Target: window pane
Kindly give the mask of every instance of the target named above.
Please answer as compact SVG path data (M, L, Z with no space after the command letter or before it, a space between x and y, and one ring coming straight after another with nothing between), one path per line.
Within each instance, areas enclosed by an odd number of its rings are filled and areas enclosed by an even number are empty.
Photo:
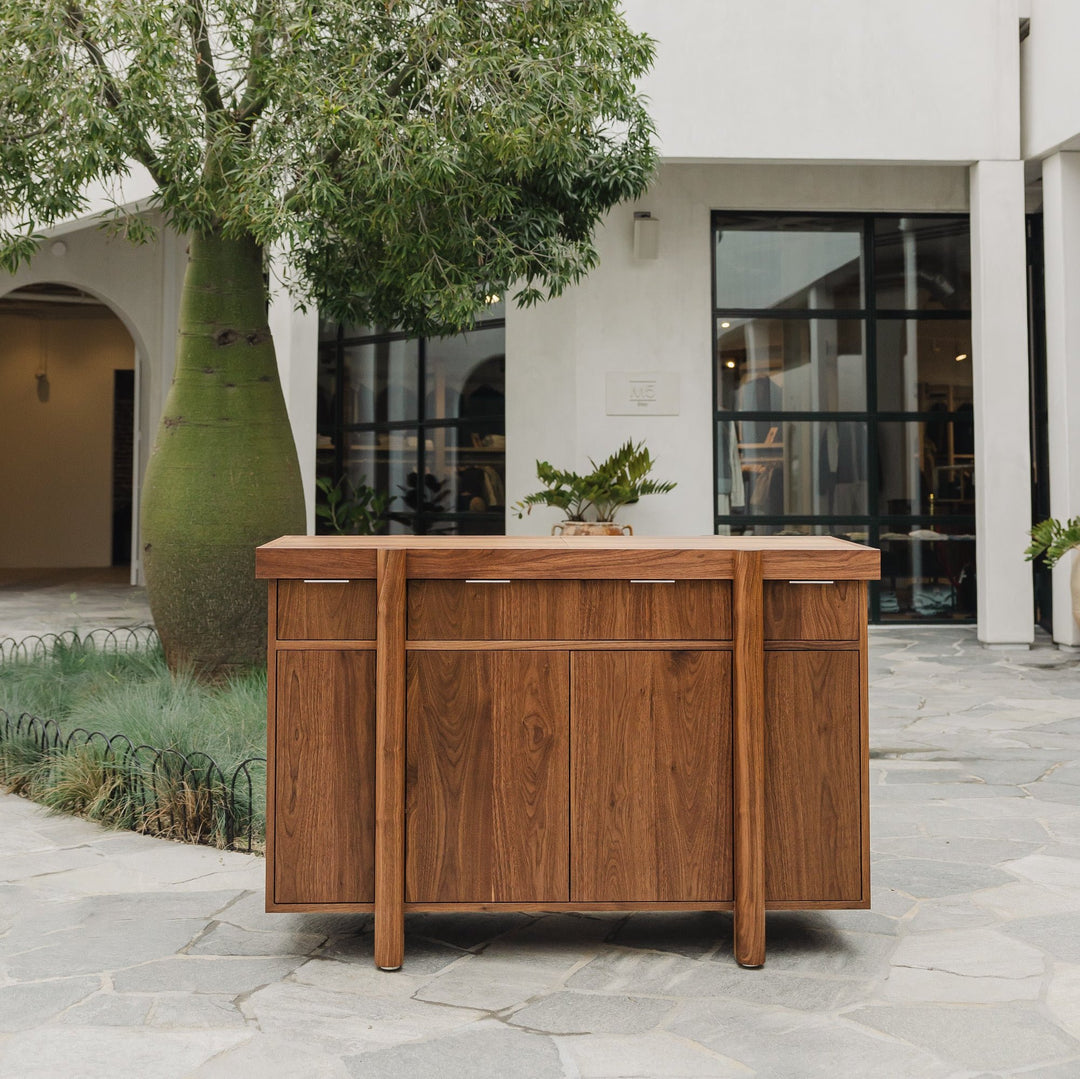
M426 353L426 419L459 419L476 421L478 431L485 421L495 419L501 422L505 414L505 330L501 327L494 327L428 341Z
M883 309L922 310L965 310L971 308L970 255L969 225L967 218L950 217L916 218L879 218L875 224L874 259L877 307Z
M465 514L471 517L488 513L501 513L505 506L505 437L501 434L476 434L477 445L460 445L460 433L457 428L428 428L425 444L426 467L434 480L429 480L428 512Z
M899 422L883 422L878 425L878 451L880 480L879 511L882 515L974 514L975 482L973 443L973 424L970 415L965 419Z
M716 512L720 515L865 515L868 511L866 428L864 423L820 421L776 421L720 422L718 433Z
M756 308L847 309L863 308L862 222L772 215L760 217L718 218L715 234L715 304L720 309Z
M718 410L756 411L775 410L800 411L865 411L866 401L864 322L860 319L719 319L716 328Z
M752 518L737 518L728 523L717 525L716 535L753 535L814 536L833 536L866 544L866 526L838 524L833 522L800 523L796 521L779 524L775 523L763 523Z
M882 319L877 322L877 360L878 408L882 411L944 411L971 410L973 403L971 325L969 320L908 320Z
M416 340L399 340L344 347L343 396L344 424L353 424L417 419L417 389L419 346Z
M407 493L415 487L415 481L409 481L410 473L415 477L417 457L417 437L415 432L394 431L381 433L363 432L345 432L344 437L344 473L355 488L364 485L392 496L387 512L399 518L402 511L409 512L405 499ZM412 529L395 518L389 528L390 532L408 532Z
M880 537L882 556L880 597L882 620L910 619L915 620L970 618L975 615L976 595L974 526L943 526L931 520L909 525L897 526L891 531L884 527Z

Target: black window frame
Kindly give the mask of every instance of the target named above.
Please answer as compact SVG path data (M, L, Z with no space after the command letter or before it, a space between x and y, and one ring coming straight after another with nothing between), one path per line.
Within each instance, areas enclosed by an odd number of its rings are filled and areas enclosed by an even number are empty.
M346 474L346 437L354 433L377 435L399 432L416 436L414 467L417 478L427 475L427 439L430 432L466 429L505 436L505 412L502 418L432 418L427 416L426 392L429 342L436 339L415 336L404 332L378 330L367 333L353 333L343 324L337 323L335 338L319 340L317 363L320 367L328 357L331 361L336 389L332 421L317 423L317 435L332 439L332 457L321 459L316 451L316 476L328 475L335 484ZM349 347L384 344L398 341L417 342L417 400L415 417L354 423L345 423L345 351ZM431 512L403 507L401 491L384 491L395 498L388 515L397 523L411 525L412 534L420 535L443 530L446 524L455 528L459 522L467 523L471 534L505 535L505 511L462 513L451 510ZM505 317L478 319L465 332L505 329ZM476 526L483 526L483 531L477 532Z
M895 514L881 512L881 492L878 450L881 423L942 422L973 422L973 416L955 411L878 411L878 323L889 321L972 321L972 308L927 309L878 307L875 255L876 223L900 219L966 221L970 252L970 214L954 212L915 212L741 211L713 210L710 216L710 262L713 446L713 505L714 533L722 526L801 526L825 528L848 525L866 530L866 544L881 549L881 534L936 525L977 536L974 506L971 513ZM852 422L866 424L867 513L848 515L721 514L717 512L719 426L721 422L772 421ZM861 321L864 331L866 411L787 410L739 411L721 410L717 327L720 319L825 319ZM853 308L724 308L717 303L717 233L725 224L737 228L740 222L801 219L861 224L862 306ZM893 624L899 619L882 617L880 582L871 582L869 592L870 622ZM977 609L968 617L906 617L900 621L924 624L969 624L977 622Z

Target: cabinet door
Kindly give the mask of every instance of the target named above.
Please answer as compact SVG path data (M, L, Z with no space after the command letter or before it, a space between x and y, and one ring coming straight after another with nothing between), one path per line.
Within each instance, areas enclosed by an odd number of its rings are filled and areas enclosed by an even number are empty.
M572 655L572 899L581 902L718 901L733 897L731 762L731 655L725 651L585 651Z
M765 658L766 702L765 797L766 901L857 902L870 898L863 894L863 827L862 780L865 764L860 707L860 659L858 651L769 651Z
M274 901L279 904L370 903L374 898L374 720L375 652L282 650L277 653L276 700L274 738L274 812L273 831Z
M413 651L408 658L407 703L406 900L412 902L564 902L568 900L568 658L566 652L482 651Z

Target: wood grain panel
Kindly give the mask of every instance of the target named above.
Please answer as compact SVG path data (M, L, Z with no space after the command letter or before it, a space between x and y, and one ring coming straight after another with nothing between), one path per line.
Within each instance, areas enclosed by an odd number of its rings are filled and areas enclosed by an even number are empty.
M836 581L832 583L794 583L769 581L764 584L764 631L766 640L825 641L857 641L866 613L859 604L865 588L857 581Z
M278 581L277 614L277 637L284 640L374 640L376 632L376 588L374 580L326 581L311 582L290 580Z
M399 969L404 957L404 898L405 846L404 822L405 806L405 619L406 559L404 550L379 550L377 562L377 633L375 759L375 915L374 956L376 965L383 969Z
M863 771L868 766L861 732L860 654L851 651L777 652L766 653L766 756L765 783L767 900L774 901L800 900L856 901L863 898L863 808L860 793L864 788Z
M765 748L762 557L760 552L746 551L737 555L733 588L735 612L733 714L734 859L735 889L734 951L737 962L746 967L761 966L765 957L765 837L763 785Z
M658 640L731 639L731 585L726 581L664 580L660 582L601 580L510 580L503 583L472 583L462 580L410 580L408 591L409 609L408 637L413 640Z
M408 658L406 899L410 902L447 902L568 901L568 792L569 777L568 718L568 656L561 652L452 652L413 652Z
M267 578L339 577L368 578L374 575L376 550L408 551L408 575L419 578L462 578L478 576L536 578L626 579L633 577L672 577L680 579L731 579L736 552L761 552L764 579L790 579L808 576L808 558L815 577L834 579L878 579L880 566L879 550L833 537L417 537L310 537L286 536L256 549L256 577Z
M584 902L719 901L732 897L731 719L731 657L728 653L687 651L625 652L604 651L572 653L572 899Z
M273 753L273 896L277 903L339 903L372 902L374 895L374 654L370 652L281 652L276 659L276 716Z

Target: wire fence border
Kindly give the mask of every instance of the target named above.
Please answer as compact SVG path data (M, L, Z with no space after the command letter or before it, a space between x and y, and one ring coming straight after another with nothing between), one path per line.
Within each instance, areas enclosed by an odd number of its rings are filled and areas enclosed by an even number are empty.
M223 769L213 757L202 751L183 752L134 742L126 735L76 727L65 733L57 722L24 712L16 718L0 707L0 748L20 742L31 745L46 769L50 761L89 749L100 766L113 771L131 808L129 829L146 834L181 839L245 853L258 852L256 792L265 791L266 757L248 757L231 769ZM151 625L114 629L76 630L17 638L0 638L0 664L50 658L57 649L89 645L101 651L117 653L148 649L159 645L159 637Z

